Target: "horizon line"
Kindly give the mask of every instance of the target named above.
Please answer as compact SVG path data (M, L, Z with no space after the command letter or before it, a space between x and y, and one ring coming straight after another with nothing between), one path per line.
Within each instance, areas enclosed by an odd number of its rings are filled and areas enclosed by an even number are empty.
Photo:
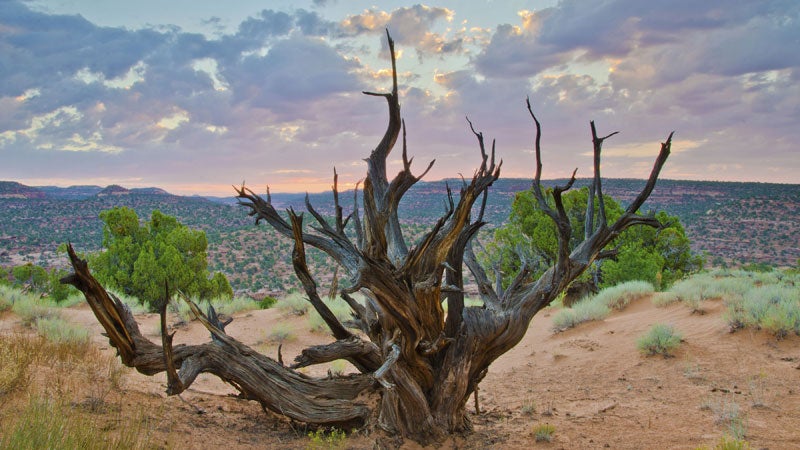
M99 184L68 184L64 183L46 184L27 184L23 182L14 180L0 180L0 183L5 182L16 183L26 187L35 188L54 188L65 189L83 187L95 187L103 189L113 186L119 186L127 190L142 189L160 189L171 195L187 197L235 197L235 195L227 195L219 193L207 194L188 191L177 194L167 188L156 185L139 186L127 187L121 184L115 183L108 184L104 186ZM690 182L733 183L768 184L794 186L800 185L800 183L793 183L773 181L756 181L726 180L670 178L659 178L657 182L664 181ZM268 183L265 187L273 194L297 195L316 194L332 192L332 189L310 190L293 190L281 189L275 190ZM453 180L459 181L470 179L465 177L448 177L435 180L419 180L417 184L447 182ZM626 177L603 177L603 180L621 180L646 181L646 178ZM521 180L533 182L533 178L521 177L501 177L497 180ZM568 180L568 177L542 179L543 182ZM339 189L339 193L352 192L353 188ZM591 180L593 177L576 177L576 180ZM237 187L233 183L230 188Z

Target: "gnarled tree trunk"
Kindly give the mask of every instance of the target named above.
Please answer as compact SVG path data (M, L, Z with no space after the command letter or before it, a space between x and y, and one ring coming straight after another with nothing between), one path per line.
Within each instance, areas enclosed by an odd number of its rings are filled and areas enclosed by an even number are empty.
M331 330L334 341L305 350L289 368L228 337L212 310L207 317L192 304L192 309L212 334L211 343L173 347L162 318L162 341L159 346L143 337L127 307L109 295L70 247L69 254L75 273L65 279L83 292L124 363L146 374L167 373L169 394L180 394L201 372L213 373L239 390L244 398L260 402L266 409L310 424L374 424L389 433L427 444L448 434L471 430L466 404L494 360L516 345L523 337L534 315L548 305L595 260L612 255L603 249L631 225L660 226L656 220L636 213L650 194L670 150L671 135L663 144L645 188L613 225L606 222L600 174L600 153L603 141L612 135L598 138L593 122L594 176L586 217L594 217L595 207L599 223L587 223L586 240L570 249L571 226L560 196L573 185L575 173L566 185L553 190L555 208L549 207L541 189L540 126L528 101L528 110L536 127L534 192L541 207L556 224L559 236L558 260L539 280L532 280L525 265L505 292L494 288L473 254L471 241L481 226L488 189L499 176L501 162L496 163L494 146L487 152L482 134L469 125L478 142L481 161L471 180L463 182L457 202L448 189L449 209L415 245L408 247L397 216L401 197L423 176L412 175L400 111L393 41L388 38L394 78L390 93L365 93L386 98L390 120L383 138L367 159L368 169L360 199L346 218L339 204L338 179L334 171L335 218L326 219L305 201L315 225L303 231L303 215L289 210L286 217L279 215L268 197L260 197L243 186L236 191L241 203L252 216L294 241L293 265L309 299ZM306 264L305 248L308 244L328 254L349 278L338 291L352 309L357 328L346 328L321 300ZM360 370L360 374L321 379L308 378L295 369L344 358ZM465 308L462 269L466 265L478 285L484 305ZM386 174L386 160L402 133L402 170L390 181ZM363 305L350 297L356 291L368 299ZM471 215L478 200L482 200L475 221ZM378 403L365 401L373 395ZM345 232L354 229L355 239Z

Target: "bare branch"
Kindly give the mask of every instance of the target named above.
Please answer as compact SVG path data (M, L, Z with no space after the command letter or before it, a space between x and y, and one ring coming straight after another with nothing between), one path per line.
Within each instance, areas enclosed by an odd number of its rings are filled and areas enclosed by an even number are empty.
M291 209L289 213L294 232L295 243L292 255L292 260L294 269L304 288L311 304L323 319L336 339L347 339L353 336L339 321L322 300L317 291L317 286L310 273L307 266L304 244L302 238L302 215L295 214Z
M660 173L670 153L672 140L674 133L674 131L669 134L667 141L661 144L661 148L647 181L646 185L640 193L627 209L626 212L630 213L634 213L638 211L649 196L654 188Z
M364 341L354 336L347 339L341 340L328 344L310 347L303 350L295 359L295 363L290 368L296 369L313 365L334 361L338 359L345 359L349 361L358 361L366 357L378 354L379 350L373 343ZM375 370L375 368L369 369L361 367L359 369L363 372L370 372ZM380 362L376 359L375 367L379 366ZM358 363L354 364L358 367Z

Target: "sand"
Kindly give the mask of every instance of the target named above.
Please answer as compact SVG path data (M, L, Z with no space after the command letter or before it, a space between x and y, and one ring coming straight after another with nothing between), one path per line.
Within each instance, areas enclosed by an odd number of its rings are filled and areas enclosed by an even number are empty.
M753 449L800 449L800 337L793 335L781 340L761 330L741 330L732 334L724 320L722 299L707 301L705 314L694 314L681 303L658 308L646 296L604 320L587 323L561 333L551 332L552 310L542 311L533 321L522 343L494 363L479 390L480 413L475 413L472 401L469 406L475 428L472 434L454 437L437 447L452 448L652 449L712 447L735 426L744 432ZM150 377L128 370L119 397L128 410L139 408L158 423L152 438L155 443L166 447L246 449L253 448L307 448L310 441L304 426L265 412L256 403L234 398L235 390L211 375L202 375L180 398L165 396L166 375ZM271 328L285 322L295 330L295 338L282 344L282 356L288 363L307 345L331 341L325 334L309 332L305 317L285 315L274 309L238 313L226 330L230 335L276 359L278 344L268 341ZM655 323L671 324L684 338L674 357L644 356L636 349L636 340ZM64 316L91 329L94 342L107 352L112 352L86 304L66 309ZM198 323L178 324L174 343L207 341L209 335ZM346 448L374 448L381 436L363 429L347 437ZM139 316L141 331L157 342L157 315ZM546 422L555 426L552 442L535 442L533 428ZM13 314L0 316L0 331L18 327ZM325 376L329 366L306 369L308 375ZM416 449L420 446L406 441L402 448Z

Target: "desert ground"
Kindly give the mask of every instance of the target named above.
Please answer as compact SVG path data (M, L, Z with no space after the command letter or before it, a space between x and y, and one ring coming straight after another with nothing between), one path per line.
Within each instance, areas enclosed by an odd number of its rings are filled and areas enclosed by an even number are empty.
M470 401L474 433L449 439L436 448L465 449L511 449L534 448L571 449L682 449L713 448L723 437L738 433L755 449L800 449L800 337L792 334L781 340L763 331L746 329L731 333L723 317L722 299L705 301L703 314L694 313L681 302L657 308L646 295L602 321L588 322L558 334L551 331L553 309L545 309L534 319L523 342L496 362L480 386L478 398L480 413ZM114 433L127 421L139 421L151 447L202 449L309 448L313 444L304 425L264 412L257 403L238 399L233 389L212 376L204 375L179 397L166 397L166 375L146 376L124 368L118 387L106 389L98 401L102 404L87 414L108 433ZM308 331L307 319L272 309L238 313L226 330L232 336L277 359L277 344L268 340L269 331L279 323L289 323L296 335L281 346L284 361L291 361L306 345L328 341L326 334ZM673 357L645 356L636 348L636 341L655 323L671 324L684 338ZM110 360L114 354L87 305L82 304L63 310L64 318L91 329L92 343ZM373 448L399 444L372 430L355 430L341 443L343 448ZM75 398L95 398L103 377L81 375L82 379L71 381L58 380L59 389L71 390ZM205 341L209 336L199 323L173 323L176 343ZM12 312L0 313L0 336L31 333ZM138 315L142 331L158 342L158 315ZM555 427L551 442L536 442L533 428L547 422ZM0 405L0 420L8 420L14 409L14 401L22 402L22 393ZM316 367L305 372L313 376L326 376L330 367ZM37 383L54 384L41 370ZM416 443L404 442L400 448L417 449Z

